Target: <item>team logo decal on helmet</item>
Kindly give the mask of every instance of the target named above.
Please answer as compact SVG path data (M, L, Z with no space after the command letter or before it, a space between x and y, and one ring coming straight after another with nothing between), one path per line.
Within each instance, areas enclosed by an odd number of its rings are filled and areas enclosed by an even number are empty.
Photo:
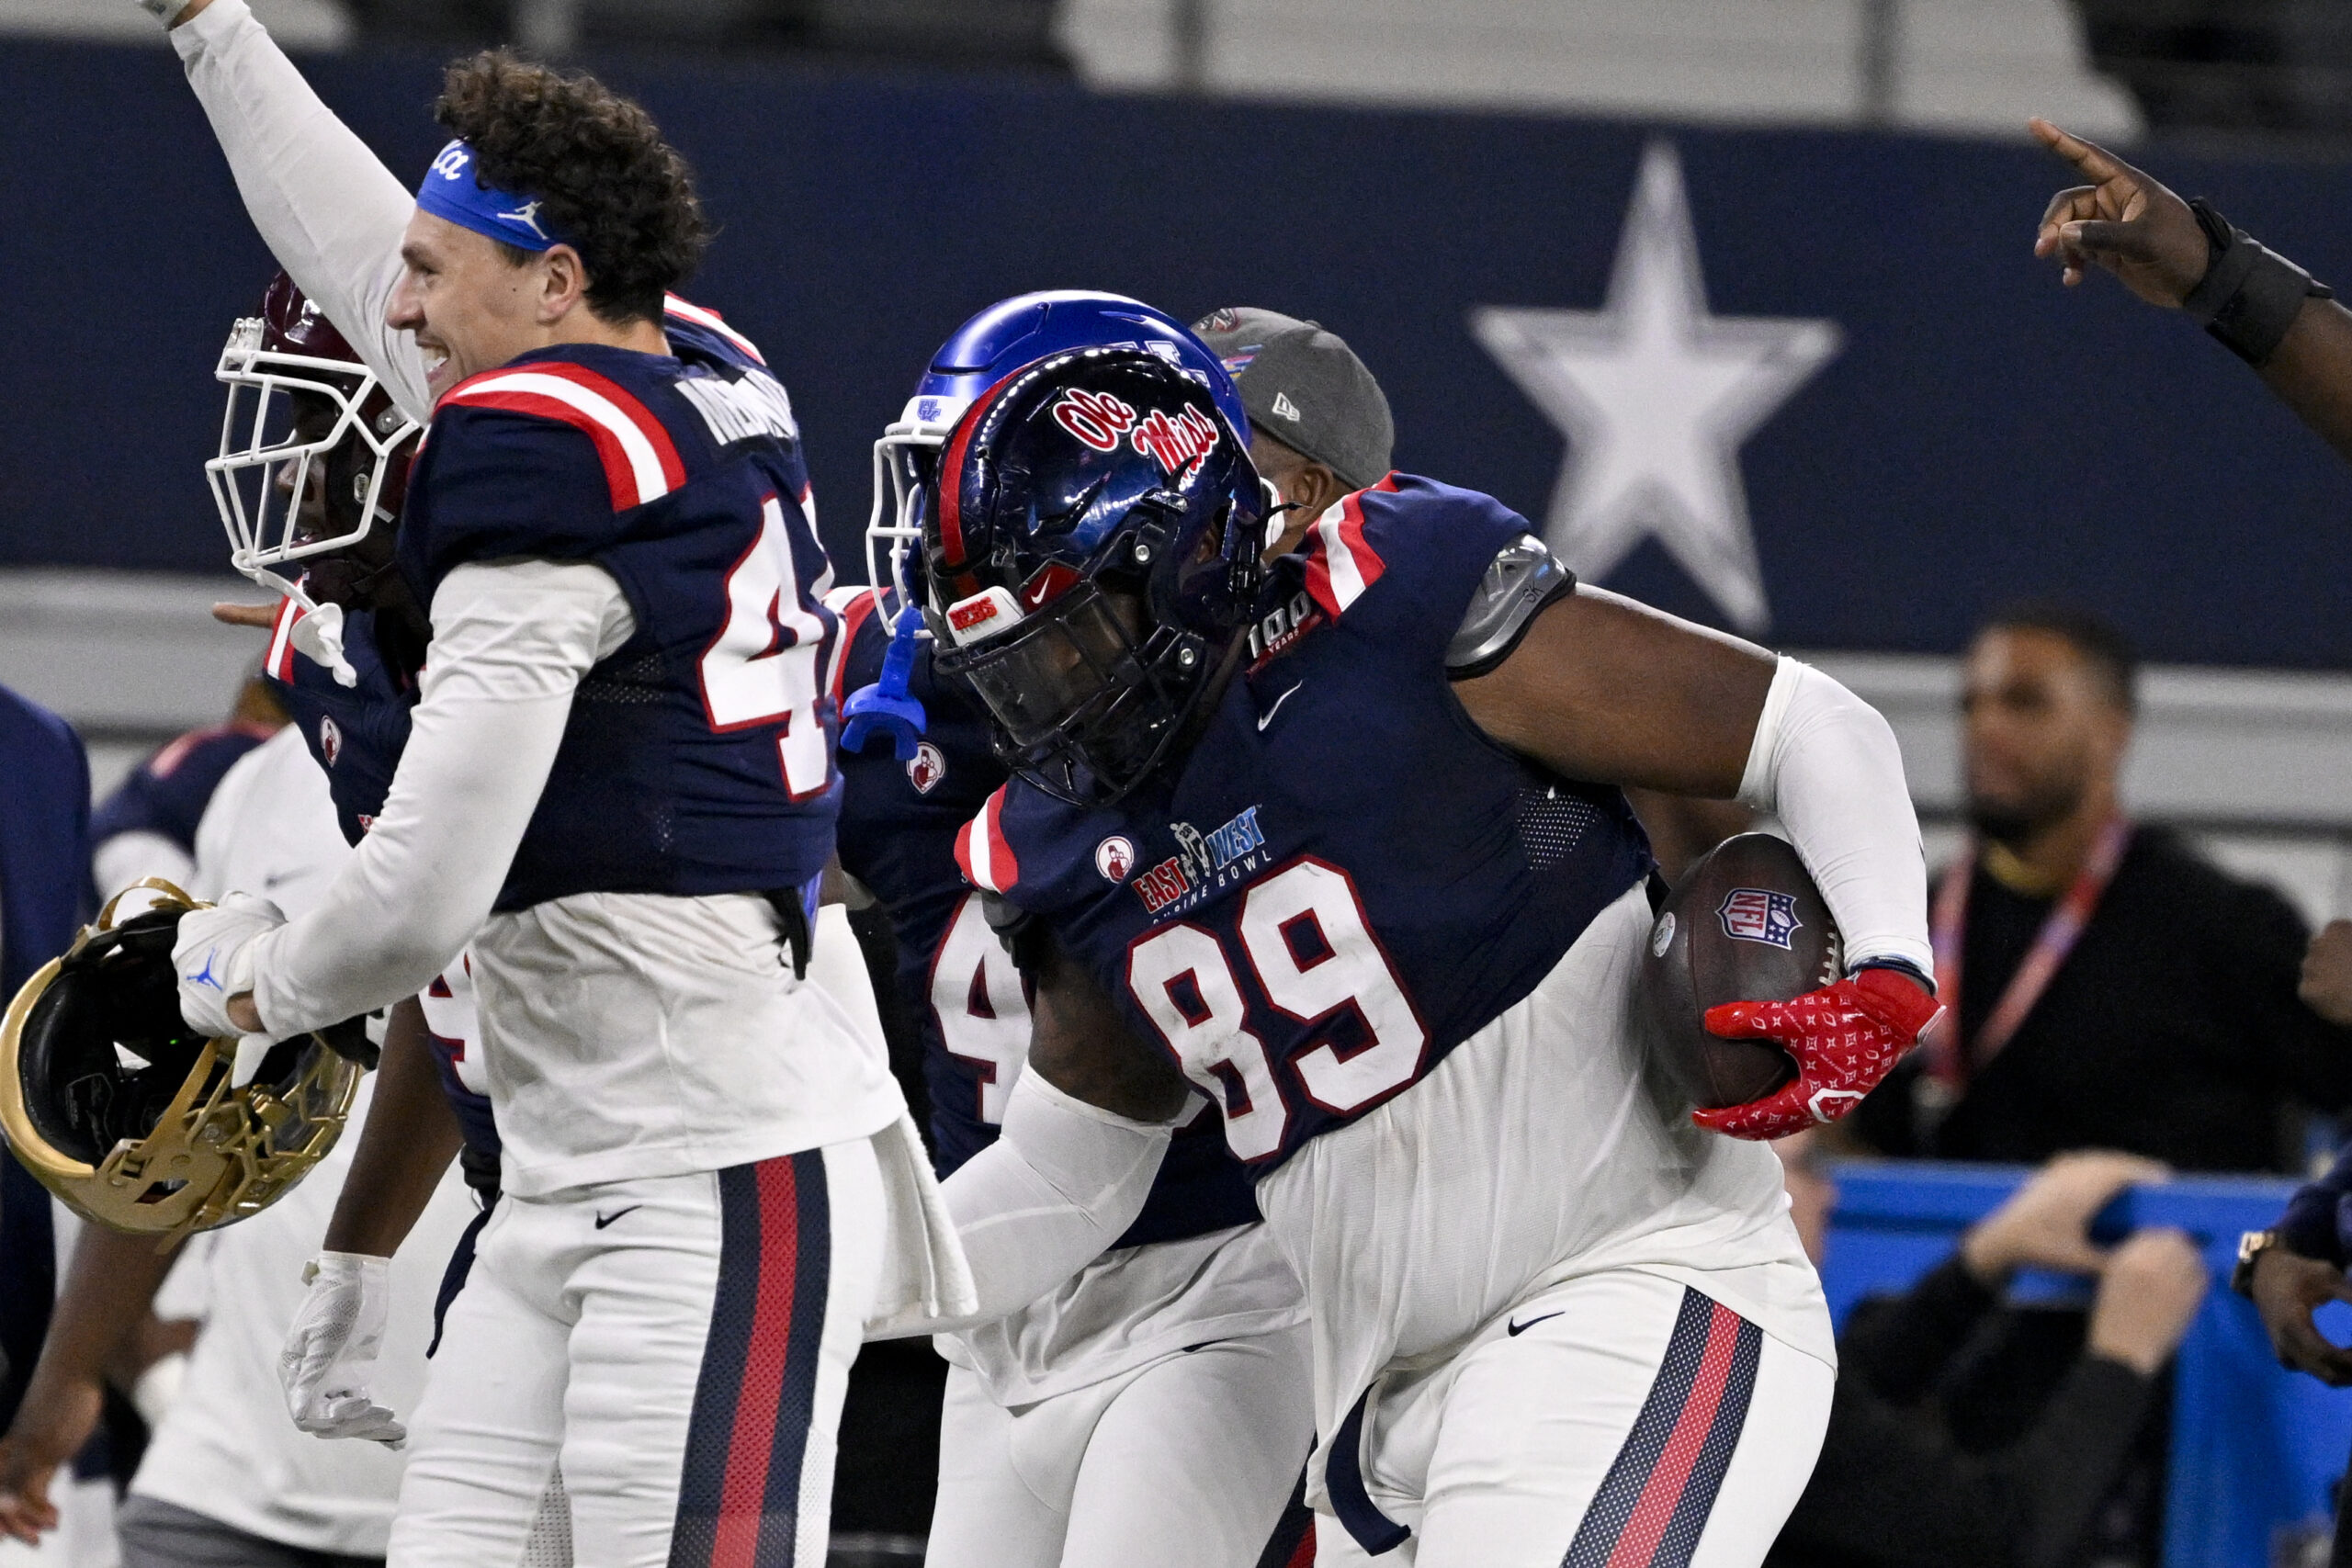
M236 1041L205 1038L182 1020L171 951L181 916L205 906L162 881L150 880L111 900L63 956L48 963L18 991L0 1022L0 1127L18 1162L75 1213L109 1229L176 1238L250 1216L282 1196L327 1155L342 1132L363 1069L374 1057L358 1021L279 1043L268 1050L244 1082L236 1081ZM118 923L117 909L137 889L154 896L149 907Z
M898 607L919 597L920 547L928 491L936 481L938 460L953 428L972 403L1020 368L1049 355L1083 347L1125 347L1154 354L1207 391L1231 428L1246 434L1248 414L1226 368L1190 329L1166 313L1126 296L1090 291L1055 290L1018 296L993 304L964 323L938 350L899 418L874 445L874 505L867 528L868 570L887 625L894 625ZM1120 433L1104 432L1114 444Z
M1264 491L1238 435L1207 387L1151 352L1113 347L1050 355L1007 378L976 401L947 439L922 538L936 671L970 686L993 718L999 754L1044 790L1080 805L1114 802L1148 776L1187 727L1227 652L1250 623L1263 572Z

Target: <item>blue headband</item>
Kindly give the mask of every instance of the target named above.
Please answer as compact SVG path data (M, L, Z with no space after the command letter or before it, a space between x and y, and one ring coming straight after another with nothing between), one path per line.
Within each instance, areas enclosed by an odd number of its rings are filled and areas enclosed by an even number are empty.
M542 201L482 186L471 171L477 155L462 140L452 140L436 155L418 188L415 200L420 209L447 221L526 251L544 252L559 243L570 243L565 236L548 231L540 215Z

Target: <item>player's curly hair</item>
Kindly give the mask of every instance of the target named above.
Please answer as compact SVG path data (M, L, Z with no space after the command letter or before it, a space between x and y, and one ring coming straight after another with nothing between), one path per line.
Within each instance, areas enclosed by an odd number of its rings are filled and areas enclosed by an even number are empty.
M543 200L551 229L569 237L588 273L585 301L600 319L616 323L662 317L664 292L695 270L712 233L695 194L691 171L642 107L586 73L568 73L519 59L502 48L455 61L447 67L435 118L474 149L483 183ZM530 253L499 243L508 260L520 265Z

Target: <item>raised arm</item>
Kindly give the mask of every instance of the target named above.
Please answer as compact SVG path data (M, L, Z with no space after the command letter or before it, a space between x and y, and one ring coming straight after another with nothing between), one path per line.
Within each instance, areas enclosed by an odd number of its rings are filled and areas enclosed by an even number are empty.
M2086 182L2053 196L2039 225L2034 253L2060 259L2064 282L2076 287L2093 265L2110 272L2135 296L2161 308L2187 310L2255 367L2272 391L2341 455L2352 460L2352 313L2324 294L2309 292L2309 278L2209 212L2204 222L2188 202L2150 176L2096 145L2037 118L2030 127L2042 143L2072 164Z
M413 334L388 327L385 308L401 270L398 249L414 203L409 190L323 103L241 0L191 0L171 23L171 39L226 156L250 217L278 262L383 380L396 406L422 423L432 412L423 366Z

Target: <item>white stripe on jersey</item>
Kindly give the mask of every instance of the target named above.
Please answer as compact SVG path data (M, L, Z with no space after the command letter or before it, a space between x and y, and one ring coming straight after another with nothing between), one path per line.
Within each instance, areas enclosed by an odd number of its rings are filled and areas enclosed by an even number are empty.
M629 464L638 492L634 504L641 504L667 494L671 488L655 448L634 420L612 400L579 383L561 377L526 371L487 377L453 395L460 402L481 394L502 393L537 396L556 400L589 417L614 435Z

